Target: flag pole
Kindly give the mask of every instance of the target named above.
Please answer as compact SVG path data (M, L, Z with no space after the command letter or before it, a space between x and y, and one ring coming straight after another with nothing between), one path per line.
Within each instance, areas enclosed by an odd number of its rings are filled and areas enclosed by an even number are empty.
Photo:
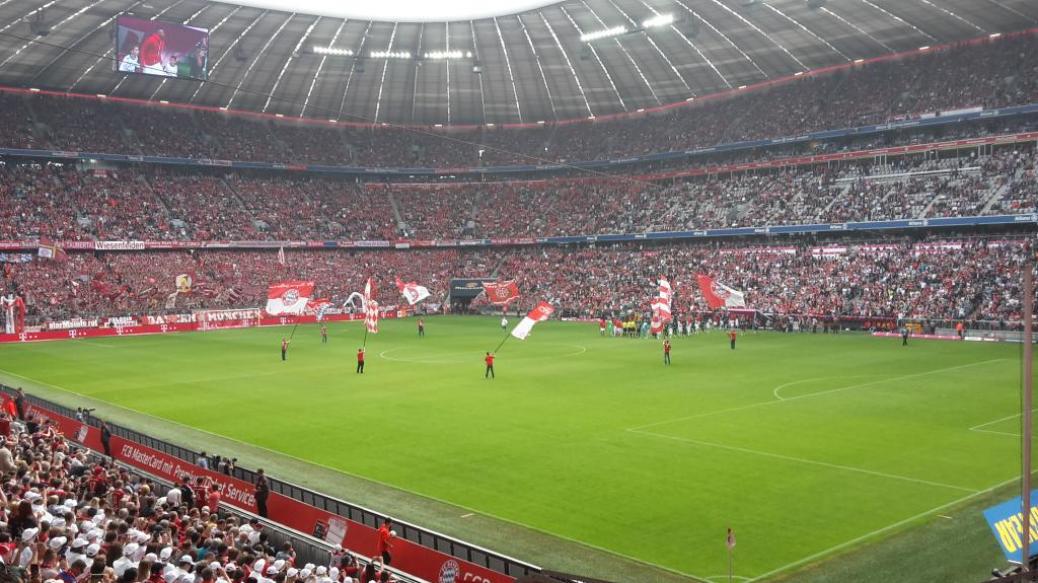
M493 353L497 353L507 340L511 337L511 333L506 331L506 335L493 352Z
M1030 510L1032 505L1031 492L1033 413L1033 322L1034 300L1033 261L1028 245L1028 252L1023 263L1023 296L1022 300L1024 325L1022 341L1022 430L1021 455L1022 459L1021 484L1023 535L1021 558L1023 572L1030 571L1031 540L1029 534L1032 528Z
M366 342L368 335L369 330L366 321L365 323L365 331L363 339L362 346L364 348L366 348Z
M298 326L298 318L297 316L292 332L291 332L289 340L291 341L291 340L294 336L295 333Z

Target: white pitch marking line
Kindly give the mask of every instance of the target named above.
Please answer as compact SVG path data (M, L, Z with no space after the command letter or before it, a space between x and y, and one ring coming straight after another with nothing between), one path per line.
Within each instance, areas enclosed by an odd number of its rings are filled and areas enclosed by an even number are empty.
M752 582L758 581L787 570L816 560L839 550L856 545L863 541L923 518L935 513L968 501L979 496L989 493L1003 486L1019 480L1019 475L994 485L984 490L973 493L881 528L844 542L809 556L787 564L760 575L750 580Z
M978 430L983 427L1018 417L1022 414L1020 413L1016 413L991 421L979 424L969 428L970 431ZM1036 408L1035 411L1038 411Z
M940 518L951 520L953 519L951 518L953 517L942 514L938 514L940 515L936 515Z
M471 517L475 515L474 513L468 513L466 514L462 515L459 517L463 519Z
M788 461L871 475L890 479L894 479L973 493L977 493L977 490L969 488L894 474L814 460L735 446L645 431L628 429L628 432L635 433L697 445L722 449Z
M876 376L874 375L849 375L845 376L833 376L817 377L793 381L778 386L773 389L773 396L778 400L787 400L790 398L785 398L780 395L780 391L785 388L796 385L816 381L835 379L864 378Z
M800 395L779 400L769 400L736 407L666 420L659 421L626 429L630 430L640 430L674 423L682 421L706 417L726 413L739 411L820 396L848 390L870 386L887 382L909 379L976 366L1007 360L1006 358L999 358L918 373L879 380Z

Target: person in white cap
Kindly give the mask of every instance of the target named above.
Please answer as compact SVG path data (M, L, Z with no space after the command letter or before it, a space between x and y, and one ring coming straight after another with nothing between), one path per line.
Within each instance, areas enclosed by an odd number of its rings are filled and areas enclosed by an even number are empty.
M136 568L138 563L134 561L133 557L137 552L140 546L136 543L128 543L123 550L123 555L114 561L113 560L112 566L115 571L117 577L122 577L125 571L132 567Z
M22 531L20 550L17 553L17 565L26 570L35 560L38 555L36 543L36 537L39 531L39 528L29 528Z

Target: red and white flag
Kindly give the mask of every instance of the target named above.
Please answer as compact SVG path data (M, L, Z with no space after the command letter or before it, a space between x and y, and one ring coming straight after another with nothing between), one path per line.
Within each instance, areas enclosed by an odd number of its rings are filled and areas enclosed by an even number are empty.
M700 274L696 276L700 290L709 307L715 309L723 307L730 308L742 308L746 307L745 294L741 291L732 288L718 282L706 275Z
M414 282L405 283L397 276L396 284L400 292L410 305L414 305L429 297L430 293L426 287L418 285Z
M531 332L535 324L548 319L554 311L554 308L546 302L542 301L524 317L516 327L512 330L511 335L521 340L525 340Z
M484 282L482 285L491 304L496 305L506 305L520 296L519 290L514 280L502 282Z
M372 277L369 277L366 281L364 289L364 296L365 302L369 301L373 299L377 292L375 284Z
M379 305L377 301L373 300L368 300L365 305L365 318L364 320L366 328L369 333L376 334L378 333L379 312Z
M658 281L658 296L651 301L652 316L650 324L650 330L652 334L658 334L663 331L667 323L672 322L672 308L673 290L669 281L664 277L660 277Z
M266 306L266 312L271 315L281 315L286 314L299 315L303 314L313 293L315 285L313 281L290 281L270 285L268 292L268 298Z

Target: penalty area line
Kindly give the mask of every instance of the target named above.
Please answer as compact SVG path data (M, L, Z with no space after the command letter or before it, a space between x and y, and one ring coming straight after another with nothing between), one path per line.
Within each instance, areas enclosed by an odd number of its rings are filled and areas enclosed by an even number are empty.
M628 429L628 432L656 437L705 447L709 447L799 463L864 474L885 478L898 480L972 493L979 493L975 489L917 478L851 466L837 464L793 456L723 444L645 431Z
M819 559L846 548L851 547L872 538L960 504L964 503L983 495L988 494L999 488L1019 480L1019 477L1013 477L990 487L939 506L854 538L793 562L787 564L762 574L749 581L756 582L774 575Z

